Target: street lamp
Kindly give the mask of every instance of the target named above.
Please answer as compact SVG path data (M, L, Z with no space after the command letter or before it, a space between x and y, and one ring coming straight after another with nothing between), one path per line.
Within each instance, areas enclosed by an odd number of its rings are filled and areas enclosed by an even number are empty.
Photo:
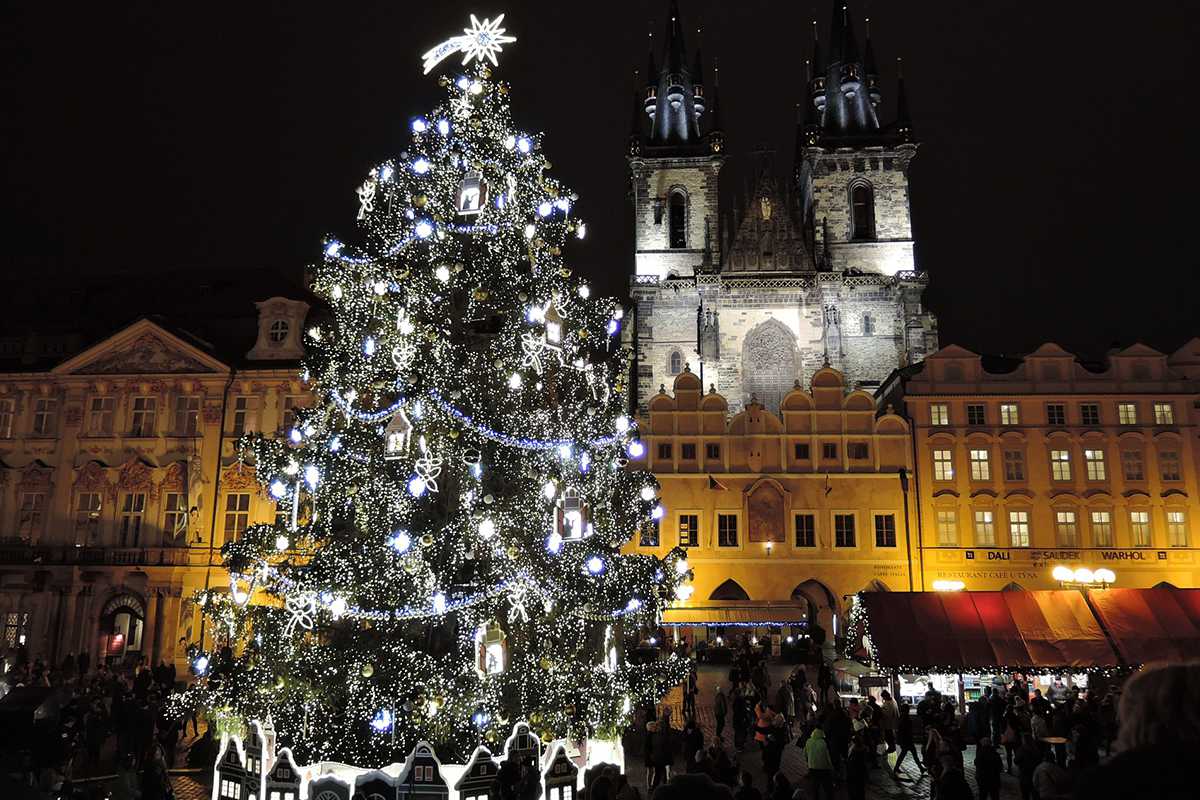
M1095 570L1082 566L1074 569L1062 565L1052 568L1052 578L1064 588L1106 588L1115 583L1116 577L1114 572L1107 568L1099 568Z

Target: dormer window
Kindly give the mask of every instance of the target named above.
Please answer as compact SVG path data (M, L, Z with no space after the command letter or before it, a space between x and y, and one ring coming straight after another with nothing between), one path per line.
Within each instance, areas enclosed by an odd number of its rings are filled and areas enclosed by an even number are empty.
M287 320L277 319L270 324L268 335L271 342L277 344L284 342L286 339L290 330L290 324Z

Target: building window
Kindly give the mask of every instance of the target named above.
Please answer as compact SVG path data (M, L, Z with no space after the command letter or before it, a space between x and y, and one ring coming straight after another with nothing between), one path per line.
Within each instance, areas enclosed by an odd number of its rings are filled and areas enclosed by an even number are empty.
M286 434L293 428L297 426L298 409L308 408L307 401L304 397L293 395L287 395L283 400L280 431Z
M130 493L125 495L121 511L120 528L120 538L119 547L138 547L140 543L140 534L145 508L146 495L142 493Z
M180 436L196 436L199 431L200 406L201 400L198 396L181 396L176 398L175 417L175 433Z
M1137 421L1136 404L1132 403L1118 403L1118 417L1120 425L1136 425Z
M855 240L867 240L875 238L875 227L873 193L872 188L864 182L857 182L851 188L850 196L851 208L851 221L852 225L851 238Z
M720 459L720 445L715 443L708 443L705 445L706 459L712 460L716 460Z
M875 534L875 546L878 548L892 548L896 546L896 533L895 516L892 514L877 514L874 516Z
M697 547L699 544L699 517L695 514L680 514L678 526L679 534L679 545L683 547Z
M0 438L8 439L12 437L13 423L15 415L15 401L12 399L0 399Z
M186 534L187 518L187 498L185 494L176 492L165 493L164 502L164 515L163 530L166 537L173 538Z
M681 443L681 459L687 461L694 461L696 458L696 445L693 443Z
M1085 462L1088 481L1103 481L1107 480L1104 450L1092 449L1085 449L1083 452L1085 458Z
M1029 512L1022 510L1013 510L1009 512L1009 521L1010 543L1011 547L1030 547L1030 539Z
M1024 451L1020 450L1006 450L1004 453L1004 459L1005 481L1020 482L1025 480L1025 474Z
M1159 456L1160 473L1162 481L1181 481L1180 461L1178 452L1174 451L1160 451Z
M1145 480L1144 460L1142 451L1138 450L1124 450L1121 454L1123 475L1125 480L1130 481L1141 481Z
M1094 403L1085 403L1080 405L1081 421L1083 425L1090 426L1098 426L1100 423L1100 418L1099 405Z
M1019 408L1017 404L1013 403L1005 403L1000 406L1001 425L1012 426L1019 425Z
M1167 511L1166 514L1168 538L1168 545L1172 547L1188 547L1188 535L1186 523L1186 516L1184 511Z
M681 352L677 350L670 353L669 364L669 374L673 375L677 375L683 371L683 361Z
M974 528L975 542L976 546L990 547L995 545L995 532L993 511L989 510L976 510L974 513Z
M826 460L836 460L838 457L838 453L837 444L833 443L823 443L822 447L823 459Z
M1131 538L1133 546L1138 547L1149 547L1151 543L1150 515L1148 511L1130 511Z
M1052 472L1052 479L1056 481L1071 481L1071 468L1069 451L1065 450L1051 450L1050 457Z
M672 450L673 452L672 444L668 443L659 443L657 447L658 459L663 460L668 460L672 459Z
M227 494L223 532L225 541L233 541L239 538L248 526L249 516L250 494L246 493Z
M20 498L20 503L18 521L18 536L29 540L41 532L44 518L45 502L45 494L40 492L22 492Z
M951 450L947 449L934 449L933 455L934 481L952 481L954 477L954 473Z
M258 398L253 396L239 396L235 398L231 434L235 436L241 436L247 433L254 432L258 429Z
M720 513L717 515L718 531L718 547L738 547L738 518L736 514L732 513Z
M957 512L952 510L938 510L936 520L938 543L939 546L956 546L958 542L957 529Z
M971 480L976 481L987 481L991 480L990 469L989 451L985 449L972 449L969 451L970 457L970 466Z
M866 460L869 456L869 451L867 443L853 442L847 445L848 457L853 460Z
M94 397L90 401L88 423L88 432L92 435L112 435L114 428L114 421L115 399L111 397Z
M271 342L278 344L283 342L287 337L290 330L290 323L286 320L278 319L271 322L268 331L268 337Z
M658 522L655 520L649 520L640 525L639 546L644 547L658 547L660 540L660 531Z
M1062 426L1066 424L1065 405L1061 404L1047 404L1047 424L1053 426Z
M986 424L985 406L981 404L967 404L967 417L968 425L973 426L982 426Z
M815 515L810 513L795 514L795 546L799 548L812 548L816 546L815 525Z
M870 336L874 335L874 321L870 314L864 314L862 320L862 328L864 336Z
M156 418L156 397L134 397L132 403L132 408L130 432L131 437L148 437L154 435Z
M1154 411L1156 425L1174 425L1173 405L1169 402L1155 402L1153 407Z
M834 514L835 532L835 546L841 548L851 548L856 546L855 523L854 513Z
M1112 547L1114 542L1111 512L1107 511L1092 511L1090 515L1093 543L1096 547Z
M78 494L76 499L75 522L76 544L83 545L97 542L102 505L101 493L83 492Z
M945 426L949 425L949 419L948 406L945 404L931 404L930 409L930 424L934 426Z
M48 436L54 434L57 415L57 400L49 398L40 398L35 401L32 434L39 436Z
M1055 511L1055 518L1057 546L1073 548L1078 546L1078 536L1076 515L1074 511Z
M30 612L9 612L5 615L4 630L4 643L9 650L17 647L26 644L30 620Z
M668 212L669 216L669 245L673 250L687 247L686 236L686 196L681 192L676 191L670 195Z
M810 446L806 443L794 443L794 458L797 460L808 460L810 457Z

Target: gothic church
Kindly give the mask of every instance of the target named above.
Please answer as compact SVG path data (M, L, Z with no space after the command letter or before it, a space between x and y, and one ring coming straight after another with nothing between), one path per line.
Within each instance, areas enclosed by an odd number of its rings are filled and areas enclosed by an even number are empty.
M700 51L689 62L677 0L672 0L660 67L651 51L646 84L635 96L628 155L634 215L636 257L630 292L636 311L626 334L635 356L637 406L644 413L648 400L685 368L698 373L705 387L723 394L734 412L753 399L775 412L783 395L826 364L844 373L850 387L876 388L894 369L919 361L938 348L936 319L920 303L927 276L915 270L907 172L917 149L902 77L897 77L894 119L884 125L880 81L869 33L861 50L846 7L835 8L828 43L815 41L796 136L796 167L790 180L779 177L768 153L755 154L754 175L748 195L737 199L732 214L722 216L718 203L720 173L726 157L716 82L708 84Z

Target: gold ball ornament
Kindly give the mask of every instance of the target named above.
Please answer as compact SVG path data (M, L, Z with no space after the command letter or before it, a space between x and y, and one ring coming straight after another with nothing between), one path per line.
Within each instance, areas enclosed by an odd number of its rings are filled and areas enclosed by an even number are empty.
M514 546L509 546L505 552L508 558L512 559L516 559L519 553L518 549Z
M530 715L529 720L532 724L539 724L542 719L542 715L538 712L535 711Z
M508 88L506 84L501 84L497 86L497 92L502 95L507 95L509 92Z
M457 439L459 436L459 431L455 429L451 429L448 433L448 436L452 439Z
M283 689L285 685L285 681L283 676L277 676L275 680L274 686L276 690Z
M550 250L551 255L557 256L561 255L561 248L556 246L552 246Z
M547 657L543 656L539 661L539 665L542 669L546 670L550 670L553 666L553 662ZM533 719L531 716L531 721L536 724L541 719Z
M375 671L374 666L370 663L364 663L361 668L360 673L364 678L368 678L372 677Z
M418 208L422 208L426 205L428 201L428 197L423 194L419 194L414 196L412 200L413 205Z
M432 534L427 533L420 536L420 541L421 545L427 547L431 546L434 542L434 538Z

